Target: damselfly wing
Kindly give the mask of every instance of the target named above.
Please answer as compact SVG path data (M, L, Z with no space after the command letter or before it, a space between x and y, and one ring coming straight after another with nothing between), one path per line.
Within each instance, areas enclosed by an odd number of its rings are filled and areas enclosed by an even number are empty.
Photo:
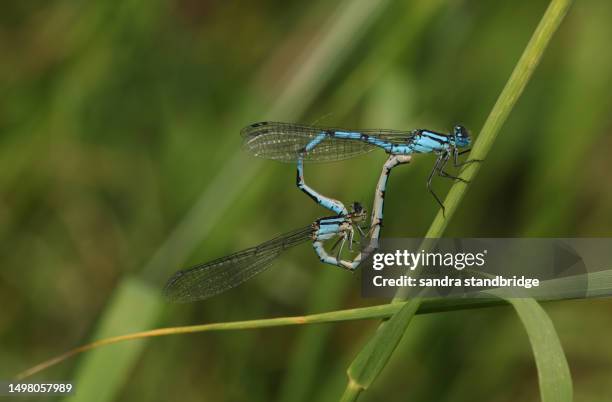
M164 289L165 297L174 302L189 302L206 299L223 292L244 282L267 269L275 259L284 251L312 239L313 227L310 225L282 235L258 245L212 261L179 271L169 279Z
M252 154L259 157L285 162L294 162L300 157L307 162L322 162L337 161L350 158L370 152L378 147L374 144L358 139L334 138L332 134L337 132L361 134L357 138L368 136L392 143L407 144L415 135L411 132L395 130L375 129L356 130L340 128L323 127L277 122L259 122L246 127L241 132L243 139L243 147ZM327 137L312 150L304 152L306 146L323 133L330 133Z

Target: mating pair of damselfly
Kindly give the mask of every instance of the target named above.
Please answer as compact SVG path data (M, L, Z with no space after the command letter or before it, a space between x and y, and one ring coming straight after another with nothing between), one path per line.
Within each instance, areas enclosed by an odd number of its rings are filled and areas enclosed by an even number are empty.
M310 240L321 262L351 270L355 270L367 254L377 246L383 217L384 200L388 177L394 167L411 161L412 154L433 153L438 157L427 180L427 188L444 211L444 205L430 186L434 175L464 181L460 177L447 173L444 169L451 158L456 168L474 161L459 162L458 158L470 144L469 134L463 126L455 126L451 134L421 129L408 132L395 130L352 130L274 122L259 122L242 129L244 148L255 156L286 162L297 162L297 186L317 203L336 215L320 218L310 225L280 236L256 246L224 257L180 271L171 277L165 287L165 295L173 301L185 302L205 299L234 287L266 269L284 250ZM360 203L355 202L349 211L342 202L320 194L304 181L304 162L321 162L342 160L369 152L378 148L383 149L389 156L383 168L376 187L369 228L365 225L366 213ZM361 238L361 250L349 259L342 259L342 252L346 242L351 250L354 240L356 230ZM337 249L333 256L324 248L325 242L333 239L337 239L331 250Z

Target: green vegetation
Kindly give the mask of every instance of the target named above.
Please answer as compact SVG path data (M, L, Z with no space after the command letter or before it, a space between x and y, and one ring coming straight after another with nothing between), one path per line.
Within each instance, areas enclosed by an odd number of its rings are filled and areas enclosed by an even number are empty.
M459 122L478 133L549 2L404 2L388 0L357 2L162 3L129 1L123 2L13 4L3 7L0 43L6 56L0 70L2 97L0 112L0 257L3 268L0 272L0 378L9 378L29 366L94 339L157 327L299 315L374 305L382 301L360 299L358 277L318 264L308 246L290 252L264 275L228 293L205 302L188 305L165 305L160 290L167 276L180 267L235 251L309 222L326 213L295 189L292 166L257 160L240 152L239 128L254 121L268 119L358 127L448 129ZM445 236L610 236L612 191L609 185L612 57L609 51L611 3L602 0L576 3L551 42L538 67L444 231ZM70 400L164 400L337 401L346 385L346 369L375 333L376 320L166 337L109 346L82 355L37 375L35 379L74 379L82 389ZM561 342L530 332L529 321L552 328L536 306L516 306L529 338L512 308L473 309L415 316L380 375L359 400L418 401L540 400L537 371L531 347L550 346L546 356L558 356L561 343L572 371L575 400L604 401L610 393L609 300L551 303L545 306ZM425 156L397 169L390 180L383 236L423 236L438 212L423 183L433 160ZM308 169L308 180L343 201L370 201L384 155L377 153L362 158ZM452 184L436 180L436 190L442 195ZM540 360L552 368L559 362Z

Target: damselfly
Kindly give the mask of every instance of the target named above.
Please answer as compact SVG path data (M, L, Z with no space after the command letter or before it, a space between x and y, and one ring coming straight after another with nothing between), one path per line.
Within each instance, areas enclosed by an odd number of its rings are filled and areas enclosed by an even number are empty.
M341 258L345 242L352 251L355 228L360 234L362 239L366 237L360 225L365 221L366 212L359 203L354 203L351 212L344 215L321 218L310 225L282 235L251 248L202 264L177 272L168 281L164 290L165 295L172 301L181 302L187 302L206 299L236 286L267 269L276 258L286 250L310 240L320 260L324 263L342 267L349 270L354 270L360 263L364 255L362 251L349 261ZM338 239L331 249L339 248L335 255L330 255L324 246L325 242L334 238Z
M408 156L417 153L434 153L437 157L434 166L427 179L426 186L444 212L444 205L431 186L432 179L436 174L442 177L466 182L461 178L443 170L452 156L454 166L459 167L478 160L459 162L458 156L470 150L461 150L471 145L468 131L461 125L455 126L451 135L424 129L405 131L376 129L358 130L350 130L338 128L322 127L275 122L259 122L246 127L242 131L245 148L255 156L286 162L298 162L298 186L304 191L308 192L300 183L300 177L303 173L303 162L335 161L350 158L380 148L391 155ZM314 199L322 205L333 210L334 205L326 205L325 200Z
M372 210L369 230L365 234L362 225L365 221L366 212L360 203L354 202L350 212L336 199L334 204L340 212L335 216L319 219L311 225L285 234L251 248L202 264L178 272L168 280L164 292L171 301L184 302L202 300L223 292L240 284L268 268L275 259L285 250L311 240L315 251L323 263L342 267L351 271L355 270L367 255L377 248L383 216L385 190L390 172L394 167L410 161L410 155L390 155L382 170L376 189ZM361 243L361 251L349 260L341 258L344 245L348 242L350 250L353 243L355 229L359 232ZM337 237L336 243L331 247L332 251L340 245L334 257L326 251L323 243ZM320 196L328 200L332 199Z

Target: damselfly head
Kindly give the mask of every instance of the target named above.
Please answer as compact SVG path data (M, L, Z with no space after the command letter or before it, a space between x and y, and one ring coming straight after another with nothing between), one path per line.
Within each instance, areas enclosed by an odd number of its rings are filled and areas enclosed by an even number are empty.
M455 145L458 147L464 147L469 146L471 142L468 130L463 126L461 125L457 125L454 127L454 131Z
M366 215L366 211L363 207L361 203L355 201L352 205L352 210L350 214L353 221L359 221L363 219Z

